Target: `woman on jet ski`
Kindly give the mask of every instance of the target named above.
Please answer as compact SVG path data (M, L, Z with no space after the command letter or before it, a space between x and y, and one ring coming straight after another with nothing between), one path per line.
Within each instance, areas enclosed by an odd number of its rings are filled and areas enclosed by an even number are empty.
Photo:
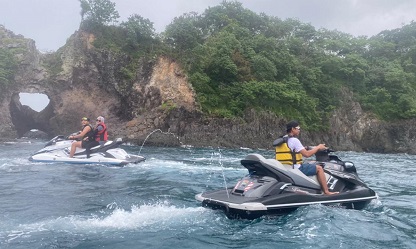
M104 117L100 116L96 118L96 125L94 129L95 136L95 140L100 144L104 144L106 143L108 139L108 135L107 128L104 122Z
M71 158L75 155L76 148L84 148L88 149L93 147L99 145L99 142L95 140L95 135L93 127L89 124L90 119L86 117L81 118L81 122L83 126L81 133L76 135L69 136L69 139L73 140L76 139L82 139L81 141L77 141L72 143L69 157Z

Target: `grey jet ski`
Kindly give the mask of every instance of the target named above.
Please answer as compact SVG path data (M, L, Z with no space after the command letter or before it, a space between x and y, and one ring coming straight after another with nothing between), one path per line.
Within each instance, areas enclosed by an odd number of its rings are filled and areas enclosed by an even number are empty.
M310 177L305 175L299 170L290 165L285 165L274 159L266 159L262 156L258 154L249 154L241 163L248 171L248 175L244 177L232 187L202 193L195 196L196 200L200 201L203 206L215 209L222 209L229 218L238 218L253 219L270 214L284 214L292 211L302 206L317 204L340 206L340 207L359 210L364 208L373 200L378 198L377 194L371 189L359 178L354 165L352 162L343 162L340 158L335 155L331 155L332 150L326 150L316 154L316 159L324 168L325 173L329 190L333 192L337 191L340 194L326 195L322 193L321 188L315 176Z

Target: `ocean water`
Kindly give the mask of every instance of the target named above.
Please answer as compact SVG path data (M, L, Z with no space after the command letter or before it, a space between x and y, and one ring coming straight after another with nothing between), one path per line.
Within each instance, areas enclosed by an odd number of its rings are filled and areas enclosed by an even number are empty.
M100 165L77 165L54 163L34 163L28 161L28 156L43 147L45 141L20 141L14 143L0 144L0 248L196 248L381 248L416 248L416 156L404 154L381 154L346 152L337 153L343 160L355 162L359 176L381 197L363 210L357 211L319 205L303 207L285 216L264 217L254 220L230 220L220 211L203 208L194 198L197 193L233 185L248 172L238 162L249 153L257 153L273 158L273 151L245 149L236 150L213 148L166 148L127 146L122 147L130 153L139 153L147 158L145 162L119 167L111 167Z

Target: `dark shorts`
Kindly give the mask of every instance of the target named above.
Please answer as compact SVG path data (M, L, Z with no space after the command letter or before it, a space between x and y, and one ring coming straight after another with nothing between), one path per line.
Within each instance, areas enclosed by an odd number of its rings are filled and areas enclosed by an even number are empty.
M83 149L84 148L91 148L99 145L99 142L95 141L87 141L83 140L81 145Z
M316 175L316 164L314 163L303 163L299 168L299 170L303 173L308 176L311 176Z

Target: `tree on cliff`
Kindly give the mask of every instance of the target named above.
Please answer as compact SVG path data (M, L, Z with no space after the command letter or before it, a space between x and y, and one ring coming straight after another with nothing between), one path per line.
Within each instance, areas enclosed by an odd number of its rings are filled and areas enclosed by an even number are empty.
M16 70L17 66L16 60L15 59L13 55L9 50L2 48L0 48L0 96L1 98L1 94L8 85L10 85L13 80L14 74Z
M81 5L81 16L82 18L81 25L86 21L96 24L105 25L113 22L117 22L117 19L120 17L118 12L115 8L115 3L108 0L79 0Z
M128 47L136 49L141 49L138 47L142 46L143 47L151 45L154 41L155 36L156 36L154 27L152 22L148 19L142 17L139 15L135 14L130 16L126 22L121 22L121 27L125 29L127 35L126 42Z

